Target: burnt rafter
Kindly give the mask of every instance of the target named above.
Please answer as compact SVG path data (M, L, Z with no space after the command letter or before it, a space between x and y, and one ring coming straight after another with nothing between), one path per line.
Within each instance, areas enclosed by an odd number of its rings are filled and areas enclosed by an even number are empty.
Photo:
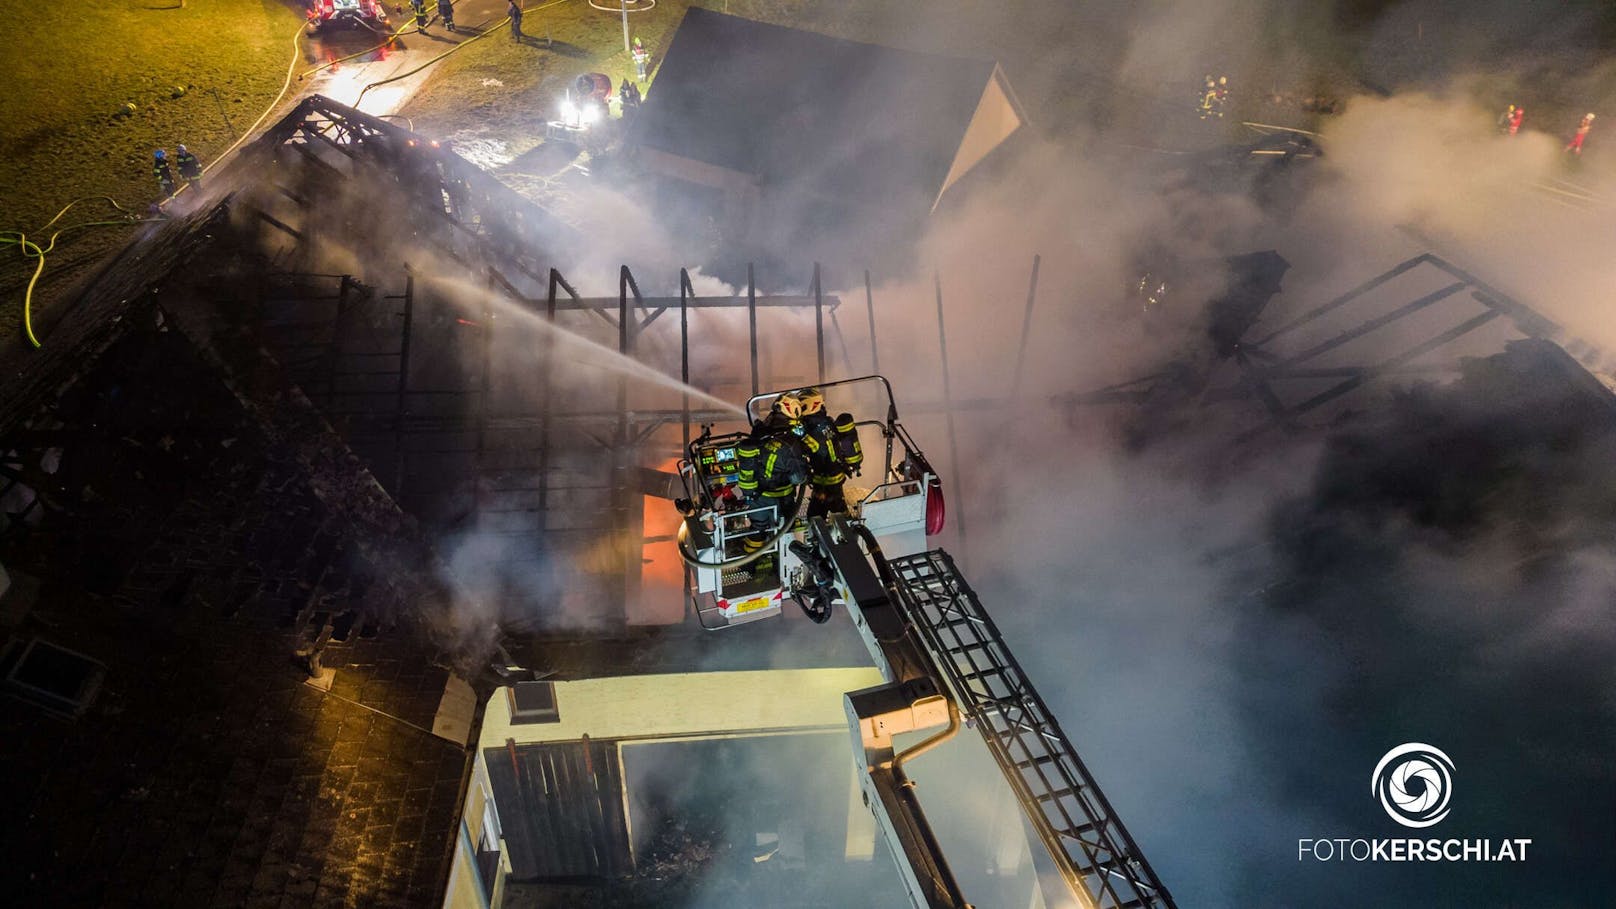
M219 175L220 182L250 183L266 174L306 212L311 199L319 198L300 187L283 185L292 175L279 165L294 162L299 170L312 169L314 182L335 189L340 182L365 175L401 189L420 213L436 214L454 237L452 242L438 244L441 252L463 262L499 263L502 268L538 280L548 266L540 260L541 253L559 259L571 258L581 242L576 231L549 211L518 194L438 141L316 94L305 99L250 146ZM277 214L279 221L301 229L287 217ZM236 204L254 204L250 199L238 199Z
M480 284L494 293L480 314L445 310L433 299L422 300L414 271L362 285L351 275L271 272L255 312L255 331L295 383L385 484L391 497L430 528L450 532L472 525L505 542L489 563L539 562L571 547L612 553L616 589L598 591L605 601L634 602L641 551L629 542L641 535L645 457L664 458L675 438L669 427L734 419L733 415L678 395L657 408L631 403L626 376L600 383L588 400L551 398L555 389L567 385L566 358L552 356L547 334L529 350L496 343L502 321L492 317L493 299L499 296L547 321L567 320L567 313L595 313L612 328L614 350L633 358L642 333L661 317L677 318L681 361L677 378L689 385L692 310L791 309L814 313L820 378L825 377L824 315L841 301L823 293L817 264L807 294L760 294L754 282L732 296L696 295L687 271L680 271L678 296L647 297L632 269L620 267L616 297L583 297L560 269L546 269L542 283L513 271L506 260L485 265ZM514 356L531 358L531 367L517 367L536 383L528 393L501 388ZM756 352L738 362L758 366ZM542 296L523 290L537 283Z
M1267 413L1268 421L1242 434L1242 439L1275 427L1291 432L1309 428L1304 418L1378 380L1396 377L1441 377L1455 374L1459 359L1433 360L1429 356L1485 327L1507 326L1510 336L1554 341L1591 372L1610 373L1614 360L1598 347L1570 335L1563 327L1443 258L1427 253L1406 260L1339 295L1260 332L1251 325L1219 360L1234 363L1235 369L1218 371L1217 364L1192 368L1181 359L1152 374L1063 399L1067 407L1120 402L1148 407L1250 401Z
M1434 366L1416 367L1413 362L1502 317L1522 336L1563 342L1593 356L1596 350L1569 337L1562 327L1438 256L1428 253L1412 258L1276 328L1257 341L1240 344L1241 350L1269 361L1262 365L1249 364L1243 375L1231 385L1211 390L1208 400L1225 399L1255 393L1274 411L1277 424L1294 429L1294 420L1375 380L1409 370L1430 375ZM1332 313L1349 313L1364 303L1370 293L1425 267L1453 280L1447 284L1382 313L1354 320L1352 325L1295 354L1280 357L1271 350L1281 338ZM1394 353L1362 363L1341 364L1328 359L1357 340L1397 325L1402 342ZM1283 409L1270 388L1287 380L1315 380L1327 378L1339 380ZM1422 323L1419 330L1412 329L1411 319L1450 298L1469 301L1444 319ZM1597 355L1584 364L1601 369Z

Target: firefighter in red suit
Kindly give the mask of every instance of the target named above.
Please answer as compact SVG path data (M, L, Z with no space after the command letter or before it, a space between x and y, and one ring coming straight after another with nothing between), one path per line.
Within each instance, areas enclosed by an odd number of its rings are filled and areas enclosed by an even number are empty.
M1565 149L1566 152L1580 156L1586 137L1596 116L1592 113L1587 113L1582 119L1576 131Z

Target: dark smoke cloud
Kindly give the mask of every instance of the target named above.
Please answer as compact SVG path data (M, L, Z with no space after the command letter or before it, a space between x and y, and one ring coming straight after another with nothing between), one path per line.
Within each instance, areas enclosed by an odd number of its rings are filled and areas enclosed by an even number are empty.
M1301 747L1265 750L1265 769L1291 800L1326 809L1335 830L1364 826L1362 787L1341 784L1383 748L1407 739L1442 740L1450 755L1465 754L1460 778L1466 809L1441 829L1444 836L1532 835L1535 853L1527 866L1428 870L1416 876L1373 868L1373 884L1402 902L1439 900L1444 904L1487 904L1500 892L1528 887L1542 905L1593 906L1602 900L1616 871L1609 845L1616 836L1616 816L1598 807L1616 796L1616 778L1608 759L1616 740L1610 649L1616 644L1616 574L1606 541L1615 511L1608 487L1614 425L1608 401L1577 399L1552 372L1537 369L1524 342L1494 360L1471 363L1463 380L1448 387L1414 389L1372 420L1333 437L1308 491L1274 510L1269 534L1277 555L1275 578L1252 617L1276 617L1313 640L1311 670L1321 675L1319 698L1302 712L1254 704L1248 720L1252 732L1289 733ZM1360 869L1294 867L1282 886L1306 893L1343 884Z

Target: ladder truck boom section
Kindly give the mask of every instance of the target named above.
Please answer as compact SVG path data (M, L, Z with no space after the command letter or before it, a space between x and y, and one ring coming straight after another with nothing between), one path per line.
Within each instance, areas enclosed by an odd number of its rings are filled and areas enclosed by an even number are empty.
M998 629L946 550L926 548L925 537L940 530L941 486L931 467L900 423L885 378L874 376L815 388L826 396L876 390L875 400L860 402L885 418L859 422L880 429L885 456L872 491L847 495L847 511L788 520L746 551L723 537L750 503L726 499L721 490L740 433L715 437L708 426L680 466L692 498L682 501L681 554L690 567L692 598L726 621L708 627L717 628L752 620L751 611L775 614L786 599L795 600L814 621L828 620L834 603L844 606L885 682L844 696L865 801L898 861L904 885L918 909L961 909L970 905L958 886L904 769L906 764L957 734L964 720L978 731L1071 894L1094 909L1174 909L1174 903L1006 644ZM768 605L728 615L712 604L733 602L731 591ZM755 396L747 409L755 416L772 399L800 389ZM898 751L894 736L931 731L932 735Z

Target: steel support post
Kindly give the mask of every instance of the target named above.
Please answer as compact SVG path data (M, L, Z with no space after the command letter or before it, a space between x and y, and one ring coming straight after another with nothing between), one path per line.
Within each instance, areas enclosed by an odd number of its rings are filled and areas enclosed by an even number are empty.
M873 298L869 271L865 269L864 274L864 284L866 292L866 297L872 364L872 371L876 374L880 373L877 343L876 326L873 308Z
M747 270L747 277L748 289L747 300L749 324L749 341L751 388L752 395L756 396L760 392L758 360L757 318L756 290L755 286L754 267L752 263L748 263Z
M414 312L414 274L406 268L406 283L403 298L404 304L399 357L399 376L396 391L394 420L395 434L395 483L394 494L401 503L404 492L406 465L404 444L410 362L410 351Z
M688 392L690 385L689 353L688 300L694 294L687 268L680 268L680 337L682 397L681 411L682 419L682 445L681 454L688 450L690 439L690 402Z
M343 351L342 335L352 280L350 275L341 275L337 301L337 310L332 330L332 335L327 359L328 365L326 380L326 396L325 407L335 411L336 379Z
M558 286L566 286L558 271L550 269L545 311L546 329L542 355L543 361L543 389L541 393L539 471L539 531L547 530L547 512L549 501L549 476L553 395L555 336Z
M822 384L826 379L824 332L824 313L821 282L821 264L815 261L813 269L812 287L815 310L815 321L817 368L818 381Z
M958 453L957 440L953 410L942 292L939 273L934 272L934 281L939 337L944 404L952 470L955 478L956 489L962 489L961 475L962 467ZM962 501L953 511L963 554L966 546L966 529Z
M493 296L492 291L496 284L496 278L490 270L488 277L489 292L485 297L482 309L481 346L482 364L478 399L479 403L473 475L474 513L481 514L484 498L483 466L487 445L487 425L491 414L492 378L492 351L494 328Z
M1014 370L1011 392L1012 403L1018 399L1030 335L1030 330L1035 304L1041 257L1036 253L1033 258L1022 328Z
M621 547L622 586L622 606L626 623L628 610L637 598L643 554L643 526L636 526L638 487L629 481L635 469L629 410L627 371L619 368L617 397L617 425L613 448L613 509L617 527L616 539ZM627 264L620 268L619 319L619 353L626 358L632 358L637 338L637 312L633 304L641 296Z

